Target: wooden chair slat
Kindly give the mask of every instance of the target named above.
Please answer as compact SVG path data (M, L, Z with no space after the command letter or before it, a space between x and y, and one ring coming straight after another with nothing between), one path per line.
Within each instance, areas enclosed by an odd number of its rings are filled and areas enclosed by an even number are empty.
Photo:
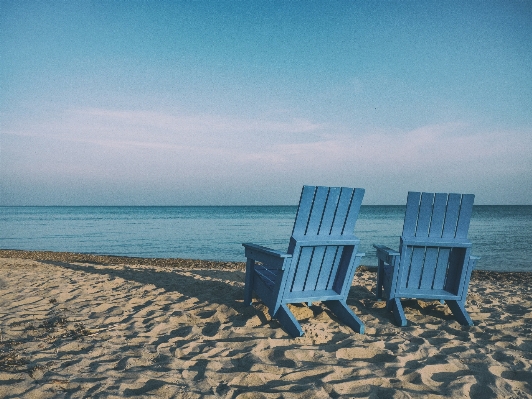
M313 256L309 268L303 291L316 291L317 281L322 268L326 247L324 246L318 246L314 248Z
M462 196L460 211L456 231L455 238L463 238L463 239L467 238L467 235L469 227L473 209L474 195L471 194L467 195L467 194Z
M417 220L419 213L419 208L421 196L421 193L417 192L409 192L408 194L406 210L402 236L405 237L414 237L416 232Z
M448 198L447 207L442 236L442 238L454 238L456 233L456 227L460 210L461 196L460 194L456 194L452 193L454 194L449 194Z
M334 246L326 247L322 266L316 284L316 290L324 290L328 288L328 284L335 265L335 260L339 251L341 252L341 248Z
M340 265L342 258L344 248L342 247L337 247L337 251L336 256L334 259L328 279L327 288L331 290L334 289L335 284L336 280L335 277L337 276Z
M438 255L435 272L433 286L434 289L444 289L447 274L448 262L449 258L450 250L449 248L439 248Z
M349 205L347 218L342 231L342 234L354 234L355 226L358 219L360 209L364 194L364 190L360 189L355 189L352 196L350 205Z
M412 247L412 254L407 281L403 284L400 285L410 289L418 289L422 270L423 262L425 255L425 247Z
M432 218L429 233L429 237L440 238L442 237L443 228L443 224L445 219L445 215L447 202L447 194L441 193L436 193L434 197L434 201L432 214Z
M320 228L317 235L330 235L331 233L332 227L338 206L338 202L340 197L341 188L337 187L330 187L327 200Z
M301 194L300 201L296 215L296 217L293 228L292 235L304 235L306 231L311 210L313 205L316 187L308 186L304 186Z
M318 187L315 193L314 201L312 205L312 209L307 226L305 233L305 235L317 235L319 231L323 217L329 191L327 187Z
M331 231L331 235L336 235L334 236L342 235L343 233L348 211L352 200L353 190L348 188L342 187L341 190L336 212Z
M432 216L434 195L429 193L422 193L421 200L416 228L415 236L424 238L429 236L429 229L431 222Z
M301 250L298 262L294 265L295 267L295 275L291 283L291 292L298 291L303 291L305 284L309 268L313 255L314 249L313 247L303 247ZM290 281L287 282L290 284Z
M426 248L424 261L421 275L421 279L419 289L432 289L438 258L438 248L429 247Z

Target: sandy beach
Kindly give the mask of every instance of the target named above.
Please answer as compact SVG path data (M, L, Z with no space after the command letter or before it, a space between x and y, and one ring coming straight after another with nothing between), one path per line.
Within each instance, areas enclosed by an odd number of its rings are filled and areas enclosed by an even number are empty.
M499 273L474 271L466 307L475 323L475 327L463 327L454 320L448 308L438 302L404 301L409 326L402 328L396 326L384 303L375 301L375 272L368 268L358 268L347 303L366 325L366 334L359 335L340 323L320 304L291 306L306 334L294 340L268 315L265 307L257 299L251 307L243 307L244 267L243 263L127 258L44 252L4 251L0 252L0 398L126 398L141 397L180 398L422 398L457 397L490 398L532 398L532 273Z

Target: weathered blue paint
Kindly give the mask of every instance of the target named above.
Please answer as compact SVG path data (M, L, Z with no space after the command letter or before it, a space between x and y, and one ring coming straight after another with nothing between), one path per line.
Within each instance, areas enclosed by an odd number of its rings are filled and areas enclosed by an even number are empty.
M342 321L358 333L364 333L364 324L351 310L345 302L357 267L363 254L357 252L360 240L353 234L365 189L357 188L304 186L287 252L276 251L254 244L243 243L247 260L245 290L244 296L246 305L251 305L253 291L262 300L269 309L270 315L278 320L285 330L294 337L303 335L302 328L287 306L288 303L309 303L321 301Z
M465 308L465 304L471 272L479 258L470 254L471 244L467 237L474 199L472 194L454 194L408 192L403 232L400 241L399 252L380 245L373 245L377 250L378 263L377 286L376 294L378 299L383 298L383 289L387 300L387 308L392 310L398 324L404 327L407 323L400 298L413 298L445 301L458 321L465 325L474 325Z

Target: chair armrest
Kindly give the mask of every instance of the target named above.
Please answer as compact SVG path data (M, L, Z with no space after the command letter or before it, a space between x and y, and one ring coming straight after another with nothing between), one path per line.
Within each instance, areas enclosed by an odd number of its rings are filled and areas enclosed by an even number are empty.
M244 243L241 245L248 249L256 251L272 256L282 258L292 257L292 255L265 247L256 244L248 243Z
M241 244L245 247L245 254L246 258L255 260L271 266L279 268L283 268L284 264L288 259L292 258L292 255L287 253L267 248L259 245L248 243Z
M295 243L301 247L318 246L351 246L360 244L360 239L353 235L349 235L325 235L321 236L317 235L296 235L291 237L295 242Z
M398 256L400 256L400 253L385 246L381 245L373 244L373 247L377 249L376 254L377 258L389 264L393 264L393 259Z
M457 247L468 248L472 246L472 243L466 239L457 239L435 238L408 238L402 237L401 241L403 245L416 246L427 246L450 247L448 248Z

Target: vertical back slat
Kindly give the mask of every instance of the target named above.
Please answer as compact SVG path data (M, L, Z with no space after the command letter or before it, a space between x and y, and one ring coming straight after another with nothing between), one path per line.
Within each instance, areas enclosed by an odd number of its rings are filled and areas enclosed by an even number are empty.
M329 280L336 256L337 256L338 247L334 246L327 246L323 259L323 264L321 268L320 273L316 285L316 290L324 290L327 288L327 284Z
M463 194L462 198L459 216L456 231L455 238L467 238L473 206L474 200L474 194Z
M352 198L353 193L353 189L343 187L342 186L335 217L331 231L331 235L341 235L344 228L347 215Z
M452 193L448 197L446 213L442 235L443 238L455 238L456 227L458 219L461 199L461 195Z
M316 187L312 186L303 186L297 213L292 233L292 236L297 235L301 235L305 234L305 233L312 208Z
M417 192L408 192L407 202L402 236L407 237L414 237L416 229L418 215L419 213L419 205L420 201L421 193Z
M420 288L429 290L432 289L432 286L436 269L438 254L438 248L432 247L428 247L425 252L425 256L423 268L421 278Z
M419 286L423 264L425 256L425 247L412 247L412 254L409 273L408 280L406 287L408 288L419 288Z
M421 200L419 210L419 214L416 229L415 236L420 238L424 238L428 237L430 222L431 224L432 211L434 196L432 193L421 193Z
M307 228L304 234L317 235L320 228L329 191L327 187L317 187L315 193L314 200L308 223Z
M358 218L359 213L362 201L364 196L365 190L357 187L354 191L348 213L347 218L342 231L342 234L354 234L355 225Z
M339 187L330 187L329 192L320 228L318 234L321 235L330 235L334 219L338 205L339 196L341 191Z
M398 289L402 289L406 288L408 281L412 256L412 246L402 245L400 264L399 268L394 268L394 277L397 272L397 278L392 280L392 285L396 279Z
M313 247L302 247L300 255L296 267L295 274L292 283L291 292L300 292L304 289L306 279L313 253Z
M293 249L292 255L292 259L287 270L285 270L285 275L281 283L284 288L284 292L290 292L292 288L294 279L297 271L298 271L300 262L301 252L301 247L295 245Z
M438 252L438 258L437 260L435 274L434 273L433 289L443 289L445 283L447 272L448 262L449 258L450 250L449 248L440 248Z
M335 257L333 265L332 265L330 274L328 278L327 287L325 288L329 289L333 289L333 287L335 282L335 278L337 274L341 259L342 259L343 252L344 246L339 246L341 247L335 247L337 248L336 257Z
M315 247L305 284L303 290L306 291L314 291L316 288L318 278L320 274L326 247L324 245Z
M436 193L434 197L434 202L432 214L432 219L429 233L429 237L434 238L441 238L445 216L447 201L447 194L443 193Z

